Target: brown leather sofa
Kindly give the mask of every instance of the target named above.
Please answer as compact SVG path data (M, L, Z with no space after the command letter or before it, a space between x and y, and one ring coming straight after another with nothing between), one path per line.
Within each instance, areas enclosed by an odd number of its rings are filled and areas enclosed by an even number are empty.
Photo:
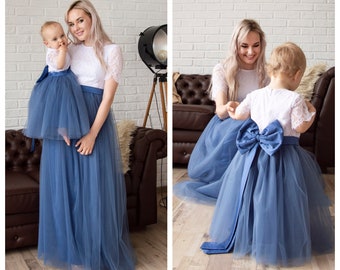
M176 81L175 86L180 96L183 103L173 104L173 164L182 165L186 165L188 162L193 149L199 137L210 120L214 116L215 108L215 103L210 99L208 90L210 85L210 81L211 75L189 74L181 74Z
M5 189L6 197L5 211L6 215L5 219L6 225L6 250L37 244L38 233L39 191L39 169L42 141L35 139L35 149L32 153L31 148L32 140L24 136L21 130L5 130L6 147L5 159L6 163ZM156 129L138 127L133 135L130 147L131 151L130 160L130 169L125 175L127 198L127 207L130 230L141 229L147 225L152 224L157 222L157 200L156 196L157 166L157 160L166 157L167 153L167 135L165 131Z
M174 166L180 165L185 166L188 164L192 151L200 135L209 121L214 115L214 103L209 98L207 89L210 83L211 75L189 74L181 74L175 83L178 94L182 97L183 104L173 104L173 162ZM324 172L330 167L334 167L335 153L335 103L334 99L335 81L335 68L333 67L322 74L315 84L314 91L311 102L315 106L317 113L314 123L306 133L300 135L300 145L314 154L321 168Z

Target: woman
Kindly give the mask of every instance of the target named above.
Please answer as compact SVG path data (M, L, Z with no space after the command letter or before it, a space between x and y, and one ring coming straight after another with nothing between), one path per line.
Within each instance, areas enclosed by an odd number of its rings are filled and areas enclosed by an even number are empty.
M67 149L62 145L47 154L53 155L56 150L62 149L62 153L57 156L61 167L66 167L65 174L58 173L58 180L46 166L45 174L52 177L44 186L42 199L43 205L39 238L39 256L43 257L46 262L52 262L56 265L70 268L78 265L81 269L134 269L134 255L130 244L127 217L125 184L121 166L120 154L111 107L120 77L123 63L120 48L112 42L104 31L97 13L92 4L87 0L82 0L72 3L67 12L65 18L74 43L69 49L71 57L71 68L81 85L87 107L91 127L89 133L78 140L71 140L71 147ZM60 168L59 164L55 168Z
M245 19L240 22L234 30L230 44L229 55L223 62L216 65L213 70L212 77L212 86L211 95L216 105L216 114L209 123L196 144L189 161L188 168L188 174L191 179L174 185L174 194L185 199L206 203L215 203L220 189L221 181L219 180L231 161L237 150L235 141L237 133L243 122L231 119L228 114L227 109L227 102L231 100L242 101L248 93L270 83L265 71L265 54L266 44L265 35L257 22L253 20Z

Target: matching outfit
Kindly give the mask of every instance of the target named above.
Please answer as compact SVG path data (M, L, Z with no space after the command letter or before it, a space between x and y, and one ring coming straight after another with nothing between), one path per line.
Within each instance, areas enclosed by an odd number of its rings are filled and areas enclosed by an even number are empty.
M320 252L331 252L334 247L334 229L329 210L330 203L323 190L321 171L313 155L299 146L299 134L294 129L304 121L310 120L313 114L309 112L303 98L295 92L284 89L275 90L265 87L249 94L237 109L251 114L251 119L246 120L242 126L237 136L236 142L238 150L227 169L221 178L222 184L215 208L210 230L211 242L202 243L201 249L208 254L226 253L232 251L237 256L252 255L257 262L269 265L290 266L300 265L310 260L313 251Z
M70 63L71 61L69 53L66 56L65 66L61 69L57 69L57 60L58 50L47 48L46 59L46 66L41 76L36 83L32 91L28 107L28 116L26 126L24 129L24 134L29 137L36 138L58 140L63 140L63 136L67 136L72 139L79 138L88 133L90 127L84 98L79 84L75 75L70 69Z
M120 269L134 269L135 262L134 253L130 244L126 204L126 193L119 146L116 131L116 127L113 112L110 112L98 135L91 155L82 155L78 153L75 144L82 134L77 137L72 137L71 146L67 146L63 140L48 137L44 137L40 171L40 213L38 255L45 263L71 270L73 266L79 266L83 269ZM89 128L93 123L102 99L105 80L111 78L119 82L123 65L122 54L119 46L113 44L104 46L104 57L108 67L106 71L101 65L95 54L94 48L82 45L70 45L68 49L71 56L71 68L68 72L75 75L80 85L77 89L85 105L86 117ZM57 102L56 98L46 99L45 110L54 106L46 100ZM48 80L51 75L50 73L43 81ZM65 87L64 91L73 91ZM70 120L76 115L70 114ZM57 125L57 129L65 127Z

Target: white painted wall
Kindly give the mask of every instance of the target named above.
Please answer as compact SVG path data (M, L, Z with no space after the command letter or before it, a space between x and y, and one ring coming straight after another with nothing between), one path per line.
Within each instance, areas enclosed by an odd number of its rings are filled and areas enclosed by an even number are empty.
M244 18L251 18L257 20L266 34L267 46L266 54L267 58L274 47L286 41L296 42L305 52L307 59L307 66L321 62L331 66L335 65L335 0L216 0L173 0L173 70L183 73L211 73L213 66L225 58L234 26Z

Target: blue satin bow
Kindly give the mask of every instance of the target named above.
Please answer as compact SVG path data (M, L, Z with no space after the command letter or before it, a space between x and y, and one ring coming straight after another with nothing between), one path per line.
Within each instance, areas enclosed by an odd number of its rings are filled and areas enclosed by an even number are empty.
M280 147L283 141L283 129L281 125L278 120L276 120L270 124L260 133L257 125L252 119L248 119L242 126L238 133L236 144L241 154L243 154L249 151L254 147L259 146L270 156L274 154Z
M233 228L230 234L225 241L217 243L218 242L205 242L200 246L204 253L209 254L214 254L227 253L231 251L234 245L235 239L235 235L239 213L242 205L242 199L246 184L247 184L248 175L257 150L259 146L269 155L271 156L279 149L283 142L283 129L280 123L276 120L271 123L260 133L258 126L252 119L248 119L242 126L238 133L236 142L238 149L241 154L247 154L241 180L240 192L236 211L234 217L228 217L233 219ZM296 143L296 137L292 142Z

